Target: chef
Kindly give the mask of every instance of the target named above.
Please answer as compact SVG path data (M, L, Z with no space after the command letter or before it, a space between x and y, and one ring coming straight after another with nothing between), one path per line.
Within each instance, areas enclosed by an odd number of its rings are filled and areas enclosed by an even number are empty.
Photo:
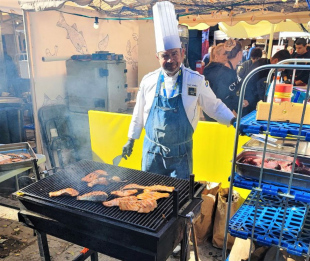
M178 24L175 13L174 6L168 1L158 2L153 6L153 14L156 42L157 58L161 67L158 69L144 76L141 82L128 134L129 139L123 148L123 157L127 159L131 155L135 140L139 138L144 126L146 134L144 139L142 161L142 170L178 178L188 179L193 169L193 161L192 156L193 142L192 137L198 122L199 116L199 105L211 117L217 120L218 122L229 126L235 119L233 114L222 101L216 98L209 85L205 81L204 76L183 66L182 62L184 57L184 51L181 47L181 43L178 33Z

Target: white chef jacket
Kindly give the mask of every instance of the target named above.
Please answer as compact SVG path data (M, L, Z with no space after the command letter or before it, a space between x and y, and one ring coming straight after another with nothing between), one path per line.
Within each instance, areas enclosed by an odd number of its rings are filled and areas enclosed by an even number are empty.
M195 131L199 118L199 105L207 114L207 115L217 120L218 122L229 126L231 120L234 116L233 114L221 100L217 98L208 84L206 84L204 76L182 65L183 86L182 87L182 100L188 119ZM157 83L159 75L162 69L160 68L144 76L140 84L139 90L137 94L136 103L129 128L128 137L134 139L139 139L142 130L146 122L154 100ZM171 93L178 76L178 71L174 76L170 77L164 73L165 87L167 92L167 96L170 98ZM160 94L163 95L162 89ZM178 94L177 91L174 96Z

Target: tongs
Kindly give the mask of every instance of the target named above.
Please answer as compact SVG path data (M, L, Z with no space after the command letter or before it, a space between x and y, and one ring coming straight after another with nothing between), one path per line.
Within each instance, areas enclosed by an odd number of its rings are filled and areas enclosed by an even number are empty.
M279 148L279 149L283 147L282 145L276 143L277 139L269 137L267 139L267 144L273 147L275 147ZM265 135L255 134L254 133L251 137L256 140L260 142L265 143Z

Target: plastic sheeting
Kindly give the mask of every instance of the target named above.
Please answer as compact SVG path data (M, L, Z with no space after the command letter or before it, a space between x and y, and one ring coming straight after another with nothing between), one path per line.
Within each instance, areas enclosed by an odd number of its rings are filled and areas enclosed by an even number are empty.
M225 0L169 0L174 4L176 12L180 18L180 23L185 23L192 27L203 23L211 26L223 21L231 26L241 21L245 21L250 24L255 24L262 20L266 20L272 23L278 23L286 19L290 19L298 23L302 22L306 24L309 20L309 5L304 1L288 0L284 2L281 0L255 0L247 1ZM145 18L147 19L152 17L152 7L158 0L72 0L72 2L82 5L90 4L88 5L108 17L123 18ZM64 5L69 0L18 0L23 10L36 11L57 9Z
M38 11L55 10L60 8L65 4L66 0L19 0L19 3L22 9L29 11Z
M273 24L279 23L288 19L296 23L308 23L310 20L310 11L304 11L288 13L284 12L270 12L254 11L252 12L242 13L231 15L227 12L218 12L211 14L195 16L184 16L179 18L179 23L183 24L187 24L189 26L195 26L198 24L205 24L211 26L213 26L221 22L223 22L230 26L235 25L243 21L249 24L255 25L261 21L267 21Z

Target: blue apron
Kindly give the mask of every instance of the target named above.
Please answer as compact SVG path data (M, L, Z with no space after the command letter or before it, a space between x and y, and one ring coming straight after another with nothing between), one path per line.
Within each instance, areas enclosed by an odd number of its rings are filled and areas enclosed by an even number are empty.
M164 80L163 76L161 71L158 80L154 99L145 127L146 134L144 140L142 162L142 170L160 174L184 179L188 179L193 167L192 160L192 136L194 132L193 128L188 119L182 100L182 70L180 69L176 84L178 85L178 94L174 97L168 98L160 95L161 86ZM165 89L164 90L164 94L166 94Z

